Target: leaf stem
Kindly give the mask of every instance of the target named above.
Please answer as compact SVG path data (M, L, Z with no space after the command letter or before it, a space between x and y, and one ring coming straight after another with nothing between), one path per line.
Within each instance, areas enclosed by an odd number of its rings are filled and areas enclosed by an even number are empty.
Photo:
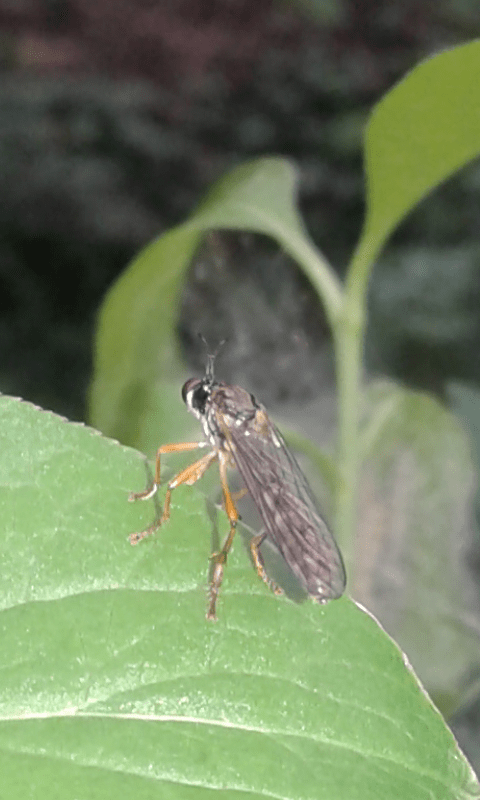
M358 492L358 475L360 459L359 442L359 408L361 389L363 341L365 312L361 304L346 294L343 313L334 329L334 337L336 353L338 407L337 464L340 478L336 498L336 534L342 549L347 568L352 569L352 564L357 512Z

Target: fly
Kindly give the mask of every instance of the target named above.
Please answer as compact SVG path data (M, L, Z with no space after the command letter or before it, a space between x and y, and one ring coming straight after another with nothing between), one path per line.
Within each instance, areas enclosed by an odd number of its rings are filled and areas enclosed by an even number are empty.
M261 517L265 528L250 541L251 554L258 576L277 593L282 592L267 576L260 547L267 537L272 541L303 588L316 602L323 603L341 596L344 592L346 580L342 558L332 534L320 513L306 478L279 431L270 420L264 407L246 390L216 380L214 376L214 356L209 356L205 377L188 379L182 389L182 397L189 411L201 422L205 438L199 442L186 442L162 445L157 449L154 481L151 487L142 492L130 494L129 500L147 500L154 496L160 484L161 456L165 454L191 451L202 448L210 448L207 453L173 477L168 483L162 515L159 520L143 531L129 536L132 546L154 532L170 518L171 493L179 485L194 485L214 462L218 463L225 510L231 527L221 549L212 555L213 569L210 583L207 619L215 620L217 600L222 582L226 561L235 535L239 514L227 480L227 468L236 467Z

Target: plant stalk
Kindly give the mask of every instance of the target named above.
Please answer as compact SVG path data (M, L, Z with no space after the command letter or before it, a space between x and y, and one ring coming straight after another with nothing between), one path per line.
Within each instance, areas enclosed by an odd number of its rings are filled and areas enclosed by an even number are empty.
M335 532L343 553L348 573L353 574L353 563L354 544L357 522L360 455L359 440L359 411L362 387L362 364L365 317L364 311L360 304L350 295L345 297L343 313L337 321L334 332L337 372L338 416L337 460L339 476L336 504Z

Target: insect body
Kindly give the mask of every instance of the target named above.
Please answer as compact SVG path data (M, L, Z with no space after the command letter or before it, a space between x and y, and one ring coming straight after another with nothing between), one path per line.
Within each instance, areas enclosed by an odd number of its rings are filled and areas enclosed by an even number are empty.
M320 603L340 597L345 589L345 572L341 556L332 535L318 510L307 480L278 430L269 419L263 406L250 394L241 388L215 380L213 370L213 357L210 357L205 377L189 379L182 388L182 396L189 411L201 421L205 437L204 441L163 445L157 451L155 477L152 487L143 492L132 494L130 500L147 499L153 496L160 483L160 460L162 454L210 447L208 453L174 477L168 484L163 513L159 521L141 533L133 534L130 538L132 545L153 532L169 518L171 494L174 488L182 484L193 485L214 461L218 462L225 509L230 525L230 531L220 551L212 555L214 564L207 618L216 619L216 604L226 561L235 533L239 515L227 481L227 467L236 467L262 518L264 530L250 541L251 554L258 574L277 594L281 591L269 579L266 573L260 547L266 536L272 541L307 593Z

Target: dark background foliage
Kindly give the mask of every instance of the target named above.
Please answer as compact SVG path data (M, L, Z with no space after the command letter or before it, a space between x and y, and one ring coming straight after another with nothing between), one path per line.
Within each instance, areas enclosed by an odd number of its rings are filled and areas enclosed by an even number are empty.
M364 191L360 149L364 121L374 102L421 57L477 35L480 19L476 4L395 2L277 3L266 0L186 0L163 4L135 1L56 0L52 2L4 3L0 6L2 77L0 85L0 173L1 387L77 418L84 417L84 398L91 367L91 341L95 311L106 289L137 250L154 236L184 218L212 180L237 162L257 154L278 153L293 157L301 169L301 207L313 238L342 274L361 227ZM450 377L477 378L480 335L476 310L478 293L478 171L471 167L426 201L397 233L372 282L372 321L367 350L370 368L440 392ZM307 398L332 377L325 325L320 320L308 285L285 259L257 236L211 236L193 269L180 314L180 336L194 366L201 366L195 332L200 329L214 341L227 335L231 343L225 370L249 381L266 401ZM264 359L276 365L265 381Z
M174 0L164 3L135 0L15 0L0 3L0 391L20 395L75 419L83 419L91 367L94 315L108 286L144 244L186 216L212 181L237 163L256 155L277 153L294 158L301 172L300 202L309 232L342 275L362 225L364 190L361 157L362 128L374 103L421 58L480 34L480 14L476 2L393 2L232 0ZM376 268L371 287L367 364L370 372L390 375L443 395L450 380L480 380L480 331L478 307L480 292L480 170L472 165L421 204L396 233ZM328 331L307 281L270 242L250 234L211 234L193 263L179 313L179 337L192 368L201 369L203 356L196 334L200 329L211 342L229 338L228 359L222 360L222 377L246 384L271 405L290 400L300 404L334 382Z

